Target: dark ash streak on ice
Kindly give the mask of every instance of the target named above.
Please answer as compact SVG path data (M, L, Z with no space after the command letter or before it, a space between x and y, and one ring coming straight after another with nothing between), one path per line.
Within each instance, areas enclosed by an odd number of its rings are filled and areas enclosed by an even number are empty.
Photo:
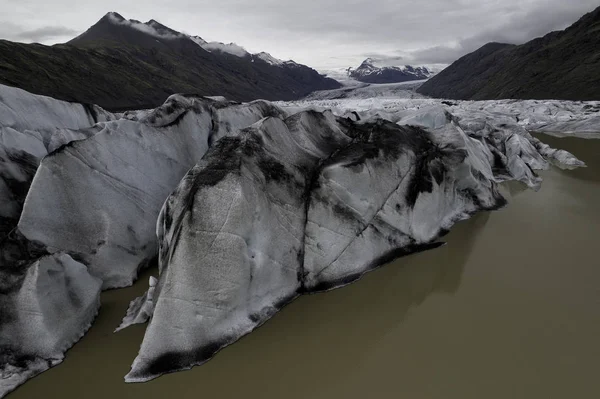
M481 104L416 100L417 107L403 108L399 105L338 110L345 105L336 99L333 113L305 109L307 104L289 103L283 108L261 101L243 104L189 95L174 95L160 108L112 115L95 106L61 102L0 85L1 156L9 166L1 169L0 196L15 199L8 208L0 208L0 222L8 224L0 240L0 336L4 357L0 358L0 396L52 365L87 329L96 313L99 289L129 285L148 262L158 255L160 276L144 297L133 300L119 329L151 320L142 347L126 381L146 381L167 372L186 369L210 359L218 351L259 326L300 294L332 289L350 283L367 272L399 256L435 247L453 224L481 210L497 209L506 203L495 187L504 180L520 180L535 190L542 180L533 171L557 164L570 168L584 165L566 151L554 150L529 134L520 121L529 120L530 126L569 131L586 131L597 125L587 111L582 118L561 122L555 116L567 109L575 114L584 105L531 102L488 102ZM56 289L56 295L44 299L56 309L69 308L73 323L56 327L57 315L47 307L37 312L44 321L44 328L22 326L22 306L44 291L35 284L47 284ZM39 109L38 119L30 117L26 109ZM39 340L40 332L50 340Z
M535 167L544 166L542 155L512 151L495 170L503 174L495 176L491 167L494 157L487 145L503 153L507 150L504 142L482 141L465 133L459 126L460 120L442 109L430 109L415 113L430 132L421 127L401 126L381 119L367 120L360 124L348 119L311 111L301 112L284 119L268 118L241 132L236 141L211 148L204 159L185 177L179 187L167 200L159 218L160 276L153 294L153 313L139 354L125 380L129 382L147 381L166 373L187 369L204 363L221 349L261 325L283 306L301 294L328 290L348 284L369 271L400 256L442 245L437 240L455 223L483 210L495 210L507 203L497 189L497 182L517 177L534 188L538 184L537 177L521 155ZM378 208L355 210L361 199L351 199L353 193L378 201ZM286 204L288 229L276 221L280 204ZM530 148L539 147L533 138L519 135ZM302 231L304 239L299 247L292 231ZM335 256L332 260L321 259L320 253ZM186 349L173 340L173 336L185 343ZM513 133L504 133L504 140L509 141ZM384 187L397 187L386 194ZM340 202L344 195L351 196ZM288 273L290 267L297 272Z

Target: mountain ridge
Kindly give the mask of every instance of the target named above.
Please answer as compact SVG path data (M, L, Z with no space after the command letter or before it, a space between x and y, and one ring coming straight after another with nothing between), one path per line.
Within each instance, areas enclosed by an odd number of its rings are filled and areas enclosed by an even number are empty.
M461 100L526 99L595 100L600 99L600 24L600 6L564 30L551 32L546 35L520 45L489 43L477 50L462 57L420 87L417 92L434 97Z
M410 65L406 65L401 67L395 66L385 66L379 67L375 65L375 60L371 58L366 58L357 69L349 69L349 77L364 83L386 84L387 83L398 83L415 80L422 80L430 78L434 73L424 66L415 67Z
M189 93L208 96L221 95L236 101L248 101L257 99L274 100L291 100L301 98L313 91L339 88L340 84L335 80L324 77L312 68L293 62L280 61L271 56L258 56L238 57L228 53L206 50L200 45L203 39L187 35L172 29L153 19L145 23L134 20L127 20L118 13L109 12L85 32L66 43L52 46L17 43L0 40L0 83L24 89L30 92L68 101L97 104L110 111L155 107L163 103L168 96L175 93Z

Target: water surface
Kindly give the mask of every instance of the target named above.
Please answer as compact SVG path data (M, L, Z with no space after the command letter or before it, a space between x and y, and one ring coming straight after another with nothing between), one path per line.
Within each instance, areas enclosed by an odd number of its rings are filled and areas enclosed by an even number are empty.
M510 206L497 212L481 214L456 226L445 239L449 244L438 249L406 257L373 272L356 283L330 293L307 296L296 300L259 329L219 353L213 360L190 371L167 375L146 384L125 384L122 380L138 350L146 326L135 326L113 335L130 299L146 290L149 271L133 288L103 293L101 314L88 334L68 352L64 362L9 394L9 399L49 397L56 398L226 398L230 397L271 398L406 398L415 399L600 398L600 191L600 141L545 137L541 138L553 147L568 149L590 165L587 169L564 171L554 168L543 173L543 187L537 194L515 183L508 186Z

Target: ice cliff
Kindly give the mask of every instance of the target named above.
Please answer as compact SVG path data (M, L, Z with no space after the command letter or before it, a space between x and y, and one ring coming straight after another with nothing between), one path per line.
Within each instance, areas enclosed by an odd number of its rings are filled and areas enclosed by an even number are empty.
M532 136L528 130L569 129L570 134L595 130L597 104L567 104L562 106L520 103L451 103L428 99L385 102L368 101L368 108L356 102L274 104L262 101L240 104L221 99L174 94L160 108L111 114L94 106L66 103L0 85L0 188L2 225L0 247L0 397L33 376L61 362L65 351L89 328L98 310L100 290L131 285L139 271L157 257L160 271L143 297L133 300L119 329L149 320L146 335L126 381L144 381L205 362L220 349L256 328L298 295L340 287L399 256L440 245L439 238L458 221L482 210L493 210L505 205L497 183L515 179L536 190L542 181L534 171L553 164L570 168L585 165L567 152L551 148Z

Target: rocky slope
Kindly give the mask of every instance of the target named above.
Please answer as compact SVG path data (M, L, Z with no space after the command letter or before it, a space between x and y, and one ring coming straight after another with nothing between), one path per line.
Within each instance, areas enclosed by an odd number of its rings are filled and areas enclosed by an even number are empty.
M0 83L25 89L31 92L69 101L97 104L108 110L120 110L158 107L173 93L192 93L200 95L223 95L233 100L246 101L255 99L284 100L300 98L315 90L332 89L341 86L335 80L326 78L309 67L291 62L273 62L274 58L264 54L241 56L226 52L207 49L204 40L179 33L153 20L146 23L125 19L117 13L109 13L87 31L67 44L48 46L0 41Z
M417 92L428 96L440 98L478 100L495 99L542 99L595 100L600 99L600 13L599 7L564 31L554 32L519 46L496 43L489 43L478 50L461 58L420 87Z

